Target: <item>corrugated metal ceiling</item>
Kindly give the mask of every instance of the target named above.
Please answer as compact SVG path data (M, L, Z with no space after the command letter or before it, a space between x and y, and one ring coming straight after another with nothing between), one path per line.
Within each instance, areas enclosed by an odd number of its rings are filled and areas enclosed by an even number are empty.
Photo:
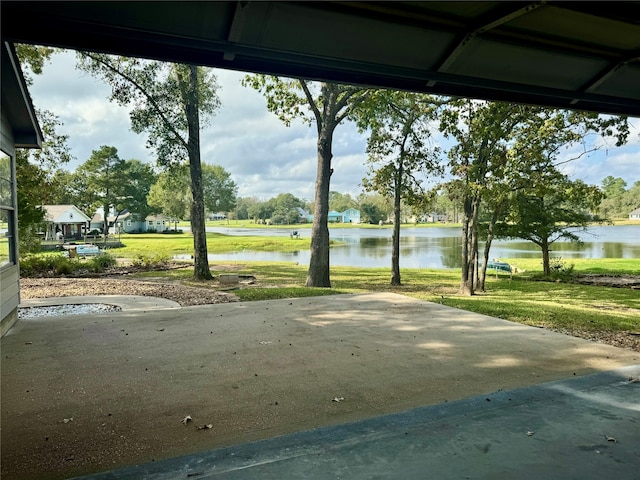
M473 97L640 116L640 2L201 2L57 2L2 1L2 39L18 42L34 43L199 64L241 70Z

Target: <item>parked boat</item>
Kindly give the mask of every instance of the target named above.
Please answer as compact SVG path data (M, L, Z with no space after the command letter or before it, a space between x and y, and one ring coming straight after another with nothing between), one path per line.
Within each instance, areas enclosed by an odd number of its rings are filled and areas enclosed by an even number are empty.
M512 273L512 269L511 265L505 262L492 261L488 261L487 264L487 269L491 269Z

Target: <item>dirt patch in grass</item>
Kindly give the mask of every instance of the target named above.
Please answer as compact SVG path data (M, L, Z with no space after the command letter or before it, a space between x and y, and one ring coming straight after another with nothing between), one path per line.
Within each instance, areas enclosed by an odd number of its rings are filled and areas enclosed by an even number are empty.
M219 282L215 272L234 272L241 269L243 265L212 265L211 269L214 274L214 279L206 281L197 281L190 278L168 278L163 272L174 270L192 270L194 265L182 262L167 262L151 266L133 265L129 262L123 262L101 273L92 273L85 270L79 270L67 276L44 276L21 279L20 284L22 299L56 297L102 295L134 295L164 298L177 302L182 306L187 306L226 303L239 301L238 297L231 292L236 288L243 288L254 283L255 278L245 275L237 285L224 285ZM135 274L152 271L158 273L157 277L134 278Z
M576 328L568 329L561 328L563 329L552 329L553 331L589 340L596 342L608 344L616 347L625 348L640 352L640 332L620 332L612 331L590 330L585 330Z
M613 275L591 274L582 274L574 276L574 281L577 283L589 285L614 287L621 288L627 288L640 289L640 275Z
M116 278L22 278L21 283L21 297L24 299L74 296L109 295L135 295L165 298L176 302L183 306L214 304L239 301L235 295L225 292L221 292L211 287L206 288L188 286L172 283L162 283Z

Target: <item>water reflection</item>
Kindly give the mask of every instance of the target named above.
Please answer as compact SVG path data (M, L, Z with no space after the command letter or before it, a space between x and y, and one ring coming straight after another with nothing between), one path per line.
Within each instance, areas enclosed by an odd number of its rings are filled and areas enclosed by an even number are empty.
M461 264L460 252L461 246L460 229L443 227L425 228L412 228L402 228L400 242L400 266L404 268L459 268ZM389 267L391 262L392 236L390 228L374 229L336 229L330 231L331 239L343 243L330 248L330 265L341 266L370 267ZM560 240L552 245L552 256L560 256L566 259L575 258L640 258L640 226L604 226L592 228L590 234L582 234L583 243L578 244ZM247 251L208 255L212 261L232 260L243 261L257 260L298 262L302 264L308 263L310 255L308 249L295 252L259 252ZM520 240L502 240L492 242L491 258L541 258L540 249L533 243ZM230 235L249 235L290 236L290 229L252 229L209 227L207 231L223 233ZM309 229L300 230L304 239L310 235Z

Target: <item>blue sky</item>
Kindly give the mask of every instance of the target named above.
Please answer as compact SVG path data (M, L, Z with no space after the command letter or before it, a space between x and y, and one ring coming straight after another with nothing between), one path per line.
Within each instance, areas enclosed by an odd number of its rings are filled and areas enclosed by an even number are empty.
M297 121L288 128L266 109L266 100L257 92L240 84L243 73L216 69L222 106L208 127L201 134L202 158L204 162L223 166L238 184L240 196L253 196L266 200L278 194L287 192L307 200L313 199L316 170L316 129ZM75 69L75 52L64 52L54 56L41 75L34 77L34 83L30 90L35 108L51 110L65 123L59 133L69 135L69 144L76 161L66 167L71 170L88 159L92 151L103 145L115 146L123 159L135 158L155 164L153 152L145 148L145 136L131 133L127 109L108 102L109 89L105 84ZM603 145L600 151L565 165L566 173L597 185L608 175L624 178L629 185L640 179L640 118L631 118L632 134L628 145L621 147ZM362 191L361 182L366 173L366 137L358 133L353 124L345 123L338 127L334 135L332 190L356 195ZM574 149L566 155L572 155L578 149Z

